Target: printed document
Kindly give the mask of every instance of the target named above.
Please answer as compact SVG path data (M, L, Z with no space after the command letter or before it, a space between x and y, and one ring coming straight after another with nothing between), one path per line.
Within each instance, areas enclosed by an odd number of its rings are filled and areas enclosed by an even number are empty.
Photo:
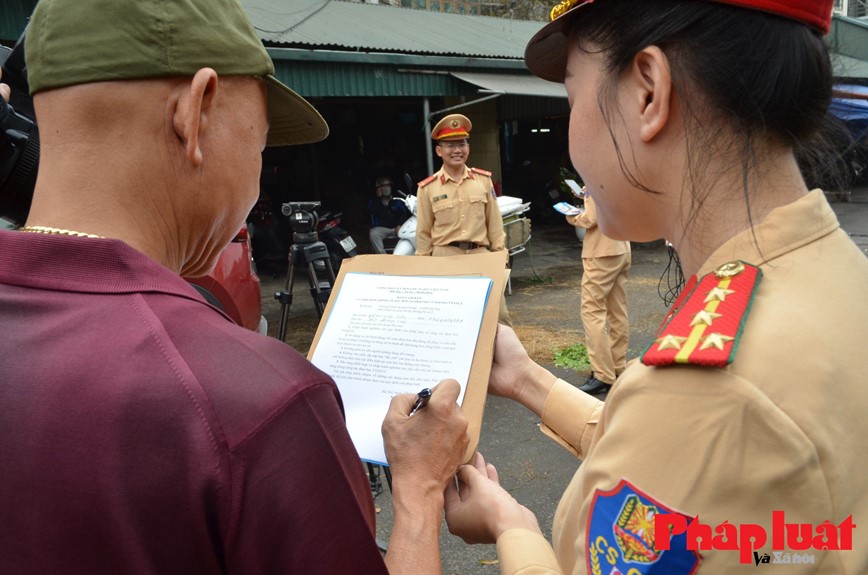
M416 393L427 387L434 387L441 379L454 378L461 384L462 391L458 401L462 403L469 379L486 305L492 291L493 279L483 276L418 276L352 272L344 274L339 292L333 294L315 347L310 356L312 363L332 377L339 388L344 405L349 433L362 460L382 464L386 463L380 428L392 397L400 393Z

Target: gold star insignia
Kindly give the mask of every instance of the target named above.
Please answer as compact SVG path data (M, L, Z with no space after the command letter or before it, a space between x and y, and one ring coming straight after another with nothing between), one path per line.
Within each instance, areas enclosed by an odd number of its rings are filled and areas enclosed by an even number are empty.
M714 301L718 301L723 302L728 295L735 293L735 291L718 287L715 287L710 290L704 301L706 303Z
M734 340L734 337L725 336L719 333L712 333L705 338L703 343L700 347L700 351L713 348L723 351L724 345L729 342Z
M723 316L721 314L720 314L703 310L695 314L690 324L691 327L703 324L706 326L711 326L712 322L716 319Z
M667 335L663 337L656 340L655 343L659 344L658 350L661 351L668 349L681 350L683 343L688 339L685 337L680 337L673 335Z

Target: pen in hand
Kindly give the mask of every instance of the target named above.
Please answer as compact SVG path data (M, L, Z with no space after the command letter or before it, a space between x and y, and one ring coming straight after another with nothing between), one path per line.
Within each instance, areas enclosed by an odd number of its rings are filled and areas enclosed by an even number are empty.
M432 394L432 390L429 388L425 388L417 394L416 402L407 417L414 415L418 411L426 406Z

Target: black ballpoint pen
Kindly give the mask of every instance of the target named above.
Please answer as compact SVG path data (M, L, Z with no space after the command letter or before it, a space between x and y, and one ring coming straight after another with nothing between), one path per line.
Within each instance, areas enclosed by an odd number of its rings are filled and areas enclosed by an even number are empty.
M432 390L429 388L425 388L417 394L417 398L413 407L408 415L411 416L419 410L426 406L432 394Z

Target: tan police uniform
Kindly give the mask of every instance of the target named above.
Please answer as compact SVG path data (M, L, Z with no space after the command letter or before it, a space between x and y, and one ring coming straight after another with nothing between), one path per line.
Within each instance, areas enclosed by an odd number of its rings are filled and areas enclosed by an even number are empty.
M641 361L632 363L609 394L605 405L559 380L547 398L542 415L544 431L584 460L562 498L553 524L553 548L540 535L518 528L502 534L497 543L502 573L666 573L760 573L756 565L789 575L812 573L868 574L868 459L866 453L868 390L868 307L864 303L868 281L868 260L846 235L819 189L772 212L760 225L731 239L715 252L696 275L702 279L679 301ZM685 515L712 527L708 538L726 549L665 551L655 539L654 514ZM833 532L802 550L785 536L775 550L775 522L775 512L783 524L806 524L812 537ZM761 527L768 540L755 548L738 538ZM721 536L739 530L729 544Z
M583 273L581 285L581 304L580 313L585 335L585 342L592 371L598 380L611 385L625 369L629 330L626 287L631 260L631 250L629 241L613 240L602 233L597 225L597 216L594 200L586 196L584 213L574 216L567 216L568 223L586 229L582 250Z
M457 253L469 253L483 249L498 251L505 250L505 236L502 217L494 193L490 173L476 168L466 168L460 181L453 180L442 168L432 176L419 183L417 210L417 238L416 255L453 255Z
M418 184L417 197L417 220L416 255L427 256L443 256L505 250L505 236L502 217L497 203L490 171L464 166L463 174L457 180L449 175L444 167ZM467 139L472 126L468 118L458 113L443 118L432 130L432 139L442 141ZM499 322L512 326L504 298L501 296Z

